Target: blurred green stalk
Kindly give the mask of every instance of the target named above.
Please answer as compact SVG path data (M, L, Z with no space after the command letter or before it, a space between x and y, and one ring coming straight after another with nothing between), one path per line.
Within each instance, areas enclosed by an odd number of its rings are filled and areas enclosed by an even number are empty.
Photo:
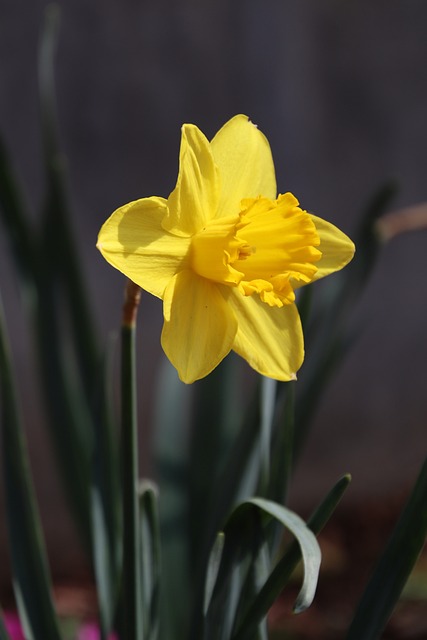
M129 280L126 285L122 324L121 386L122 416L121 451L122 473L123 535L123 573L122 592L124 640L142 640L142 633L140 573L140 549L138 483L138 446L137 423L136 366L135 350L137 310L140 298L140 288Z

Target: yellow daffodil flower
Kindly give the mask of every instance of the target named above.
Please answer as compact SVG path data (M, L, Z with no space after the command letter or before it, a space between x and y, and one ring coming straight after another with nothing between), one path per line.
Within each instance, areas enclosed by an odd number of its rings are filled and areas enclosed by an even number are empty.
M225 124L210 142L195 125L183 125L177 184L168 199L157 197L142 198L118 208L101 228L97 246L107 261L144 289L163 300L164 325L161 338L163 349L184 382L190 383L209 374L231 350L238 352L258 373L282 381L293 380L305 357L301 324L295 301L295 289L341 269L351 260L355 250L352 241L333 225L301 209L297 200L290 192L277 197L274 165L268 140L246 116L238 115Z

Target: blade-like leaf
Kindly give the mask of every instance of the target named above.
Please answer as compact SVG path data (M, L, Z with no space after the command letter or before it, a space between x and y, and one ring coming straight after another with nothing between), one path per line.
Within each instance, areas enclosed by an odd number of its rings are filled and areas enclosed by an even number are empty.
M212 548L208 563L206 576L204 598L204 603L203 612L206 616L210 604L218 574L225 542L225 537L223 532L218 532L215 542Z
M251 632L267 614L272 605L287 583L293 571L301 558L301 550L298 542L294 540L278 562L263 586L248 608L246 616L242 620L232 640L246 640ZM308 520L307 525L316 536L322 529L332 514L352 479L347 475L338 481Z
M420 553L425 543L427 534L427 458L423 465L413 490L397 524L362 597L347 635L347 640L375 640L380 637Z
M84 399L84 393L93 398L93 382L96 377L92 368L91 374L85 377L88 384L78 385L69 365L69 354L65 355L63 346L69 341L64 340L60 326L57 292L54 285L59 269L52 256L31 227L28 215L4 149L0 146L0 210L11 242L13 254L21 276L22 287L34 325L42 379L52 435L59 460L58 464L82 540L86 549L90 549L89 468L93 430L89 411ZM42 96L46 97L52 60L57 8L51 5L47 10L47 21L41 38L40 75L46 82L40 81ZM69 243L70 235L61 216L58 200L53 197L53 186L47 200L53 204L55 223L59 225L57 233L52 226L48 231L49 242L54 243L65 237ZM83 322L85 305L75 297L70 305L79 323ZM91 353L93 340L79 340L75 343L87 354ZM59 152L53 153L52 145L47 144L52 164L58 166ZM68 265L68 256L60 249L57 254ZM44 106L42 110L45 125L49 120L47 110ZM73 248L72 261L77 260L77 252ZM50 99L42 101L45 107ZM54 181L48 180L50 187ZM75 473L77 467L80 473Z
M259 453L260 425L260 377L252 395L249 399L249 404L244 414L236 436L228 452L224 463L214 487L214 491L206 512L205 532L207 532L207 536L203 542L203 551L201 555L204 559L203 568L196 583L195 592L195 601L192 609L191 638L195 640L199 640L201 636L204 584L206 563L209 556L209 550L214 542L218 530L232 507L240 501L254 493L258 483L260 458Z
M237 400L238 396L235 388L238 377L236 369L237 361L231 353L210 375L196 383L193 388L193 405L189 443L189 458L192 462L188 466L188 509L189 519L187 539L191 555L190 575L195 584L202 582L210 546L217 527L212 531L210 527L210 518L212 501L216 488L215 480L224 461L223 457L232 433L235 428L234 422L239 409Z
M43 148L47 181L47 190L43 212L42 254L52 272L61 276L66 292L66 301L70 317L77 359L83 383L83 390L90 406L94 396L94 384L99 365L99 357L97 333L94 329L85 282L81 269L81 263L74 239L74 235L71 224L70 200L66 187L64 158L59 143L59 128L56 107L54 72L54 55L59 27L60 7L53 3L45 9L45 22L39 49L38 69Z
M267 498L281 504L286 502L287 493L292 471L293 446L295 422L295 382L288 382L281 385L281 392L277 400L277 408L272 440L270 444L271 448L271 464L268 493Z
M294 606L295 613L299 613L303 611L311 605L316 589L321 558L320 548L314 535L307 525L299 516L288 509L276 503L257 498L253 498L249 502L274 518L292 533L295 537L300 547L303 561L304 571L304 577L302 586Z
M91 550L90 517L90 465L93 443L93 431L89 409L82 395L80 386L74 375L66 354L59 324L59 309L51 284L47 279L40 283L38 301L34 319L36 343L42 386L47 413L49 418L48 425L58 461L58 465L64 485L85 549Z
M260 382L258 381L242 420L239 430L230 450L219 478L214 497L210 506L211 534L211 540L232 507L240 501L253 494L257 485L259 466L259 457L258 448L260 433L261 410L260 405Z
M232 611L234 628L238 622L235 618L242 606L240 595L243 589L252 587L256 583L247 581L248 572L252 571L253 567L268 536L266 529L271 523L277 521L295 536L303 557L304 575L303 584L295 604L295 611L300 612L310 606L315 592L320 564L320 548L314 535L300 517L285 507L271 501L260 498L252 498L243 502L233 511L224 528L225 542L220 568L209 609L205 618L205 638L229 638L231 629L224 628L219 636L217 629L218 619L227 615L226 610ZM253 637L262 622L262 617L248 629L248 635L240 635L239 638ZM253 598L245 604L248 608ZM229 600L231 594L233 600Z
M27 640L60 640L58 623L52 600L50 582L41 527L31 477L23 432L17 404L15 386L13 380L8 346L6 340L2 309L0 304L0 382L2 406L3 465L8 530L11 550L15 597Z
M244 580L240 586L238 604L234 618L233 630L239 626L240 621L245 615L260 591L268 578L271 568L271 560L272 556L270 547L269 536L265 536L264 540L260 546L259 552L254 555L253 560L250 564ZM252 636L253 640L263 640L267 638L267 617L266 615L259 618L251 628Z
M34 239L34 235L29 218L17 180L13 173L4 142L0 138L0 215L8 235L14 259L24 283L28 285L34 285L34 276L38 267L38 257Z
M161 546L160 541L158 506L158 487L150 481L144 480L139 483L140 528L141 562L142 614L143 636L144 640L157 640L159 635L160 615Z
M159 505L160 524L162 540L162 571L161 600L164 607L161 618L161 637L167 640L175 640L177 629L185 628L188 623L188 604L189 582L187 556L188 543L187 534L187 478L188 442L184 435L188 427L193 387L181 383L175 370L165 357L162 362L154 400L153 431L155 460L161 498Z
M101 623L105 633L110 628L115 609L118 584L118 565L120 558L118 495L118 464L114 448L108 394L100 381L103 377L103 364L100 357L84 279L71 225L70 199L67 192L64 159L60 147L54 76L54 56L59 26L59 6L50 4L45 11L45 22L39 49L39 83L42 136L47 184L42 233L43 276L40 280L39 328L39 341L51 419L52 433L68 493L87 546L89 526L91 522L92 542L91 547L98 587ZM74 340L75 362L78 372L74 390L64 361L60 361L62 342L58 319L57 285L61 282ZM81 480L75 480L76 459L80 459ZM61 416L61 407L67 407L72 392L75 397L70 409ZM87 493L91 482L90 501ZM82 435L82 424L87 437ZM50 329L47 337L45 326ZM92 470L88 467L93 460ZM62 428L58 434L59 424Z
M340 364L352 341L348 331L348 323L354 305L373 271L382 246L376 227L377 220L386 211L396 194L397 188L395 182L390 181L384 185L375 193L366 207L355 235L356 254L350 264L340 272L329 278L315 291L309 322L305 321L304 332L307 355L299 380L296 408L295 452L300 452L309 431L311 421L325 388Z
M91 506L92 512L93 552L93 558L101 625L105 637L111 629L116 609L119 586L118 565L118 558L115 557L111 549L111 543L108 537L108 527L105 521L105 509L102 503L102 495L95 483L92 488L92 502Z
M122 526L119 499L119 461L116 441L119 434L114 429L112 422L113 411L107 399L112 396L111 390L112 368L112 341L107 352L105 371L103 384L99 394L99 408L97 412L100 418L95 421L95 437L92 470L92 490L91 497L93 558L101 623L105 637L110 632L117 606L122 556Z

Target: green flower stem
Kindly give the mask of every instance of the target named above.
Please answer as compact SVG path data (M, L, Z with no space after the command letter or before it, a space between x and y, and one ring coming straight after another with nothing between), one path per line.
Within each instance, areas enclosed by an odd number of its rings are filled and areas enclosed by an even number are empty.
M278 407L277 412L271 445L271 463L270 480L268 498L281 504L286 504L290 482L292 474L293 456L293 447L295 423L295 400L296 382L292 381L291 382L283 383L280 396L277 403Z
M122 468L123 540L123 608L124 640L142 640L142 623L140 611L140 566L138 480L138 454L137 421L135 342L136 332L136 318L140 295L140 288L132 282L128 281L125 292L125 299L123 309L122 332L121 390L122 396L122 440L121 444Z
M260 433L260 461L259 480L258 495L268 496L268 487L270 483L271 448L273 421L275 410L275 405L277 382L271 378L262 377L261 382L261 410Z

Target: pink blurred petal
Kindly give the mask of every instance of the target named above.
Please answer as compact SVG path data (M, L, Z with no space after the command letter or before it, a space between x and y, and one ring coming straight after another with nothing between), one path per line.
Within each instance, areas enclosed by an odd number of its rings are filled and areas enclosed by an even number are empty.
M17 613L13 612L4 612L3 617L5 625L7 631L10 636L11 640L25 640L23 633L22 627Z

